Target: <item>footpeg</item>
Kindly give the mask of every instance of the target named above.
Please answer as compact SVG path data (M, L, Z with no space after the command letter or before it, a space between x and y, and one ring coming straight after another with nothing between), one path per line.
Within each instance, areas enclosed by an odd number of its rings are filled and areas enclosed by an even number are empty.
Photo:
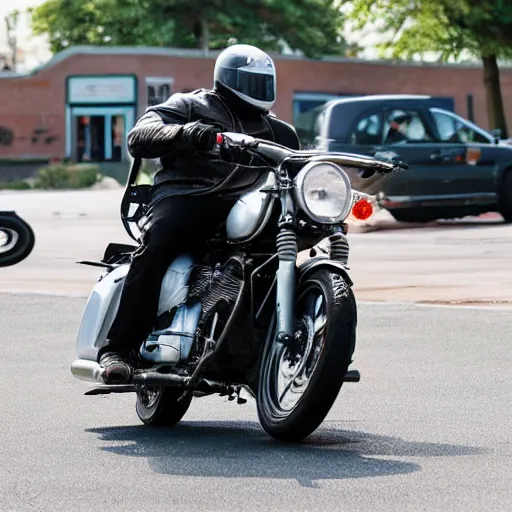
M102 395L114 393L123 393L136 392L136 387L132 384L123 384L119 385L106 385L95 387L85 392L84 395L90 395L88 396L97 395Z

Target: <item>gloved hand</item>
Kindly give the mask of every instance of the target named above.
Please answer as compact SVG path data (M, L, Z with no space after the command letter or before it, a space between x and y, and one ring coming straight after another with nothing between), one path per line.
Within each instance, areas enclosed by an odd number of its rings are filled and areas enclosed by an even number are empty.
M213 149L216 143L217 134L221 132L219 129L213 126L197 121L184 125L181 136L183 141L191 144L194 149L201 151L209 151Z

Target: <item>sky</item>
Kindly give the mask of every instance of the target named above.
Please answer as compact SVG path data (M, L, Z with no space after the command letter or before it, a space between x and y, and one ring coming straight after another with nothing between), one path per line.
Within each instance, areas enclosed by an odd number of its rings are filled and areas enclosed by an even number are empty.
M22 14L19 19L17 31L18 41L18 46L27 51L27 63L18 71L25 71L47 61L51 56L46 43L45 38L37 37L32 36L30 28L28 15ZM4 18L11 12L15 10L22 12L30 7L34 7L43 2L45 0L0 0L0 53L4 52L7 48L6 38L7 37Z

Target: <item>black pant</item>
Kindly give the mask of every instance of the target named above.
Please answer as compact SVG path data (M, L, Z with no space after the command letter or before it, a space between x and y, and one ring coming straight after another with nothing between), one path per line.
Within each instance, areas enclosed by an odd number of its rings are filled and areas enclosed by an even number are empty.
M112 351L126 354L139 349L141 344L153 328L156 318L162 280L172 260L181 252L188 252L196 256L204 250L204 244L214 236L219 225L226 220L228 213L234 202L213 197L173 196L159 200L150 210L149 221L144 230L142 245L133 253L131 265L124 283L118 312L108 335L106 345L99 354Z

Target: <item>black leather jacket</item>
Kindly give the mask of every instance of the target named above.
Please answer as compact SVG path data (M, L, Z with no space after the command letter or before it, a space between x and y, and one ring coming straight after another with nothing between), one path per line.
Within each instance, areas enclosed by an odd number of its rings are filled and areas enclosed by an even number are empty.
M209 153L195 151L181 139L182 126L189 122L200 121L217 126L221 131L244 133L267 140L273 141L293 149L299 149L300 145L298 137L293 127L261 110L247 104L230 91L217 84L213 90L199 90L189 93L174 94L165 103L148 108L128 135L128 147L132 157L150 159L160 159L161 169L156 173L153 191L153 200L170 195L207 194L212 189L232 174L231 178L223 185L219 195L230 197L238 195L245 189L255 183L261 174L242 168L236 169L236 164L228 163Z

